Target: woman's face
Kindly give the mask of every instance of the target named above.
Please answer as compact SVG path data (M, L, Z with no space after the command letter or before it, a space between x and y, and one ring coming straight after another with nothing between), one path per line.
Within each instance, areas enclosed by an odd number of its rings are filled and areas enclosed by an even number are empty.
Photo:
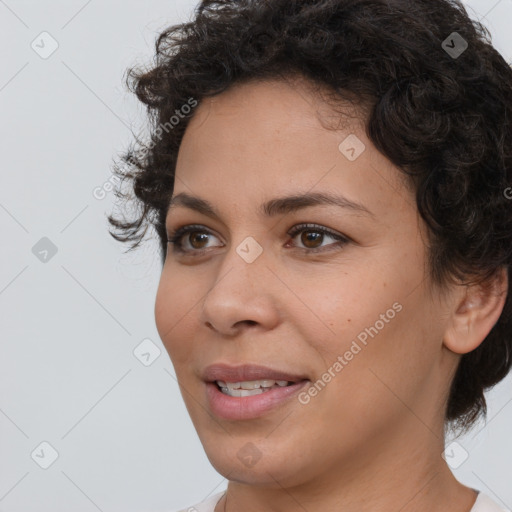
M179 153L173 196L184 193L210 203L218 217L176 203L167 216L168 234L185 225L196 225L193 232L180 237L184 252L175 251L170 243L154 307L157 329L173 363L188 412L212 465L230 480L274 486L302 484L315 479L327 482L349 468L411 457L411 450L433 444L442 450L442 442L433 432L442 427L442 404L456 359L442 345L447 322L446 306L429 292L423 228L411 190L404 189L398 170L377 151L365 134L361 123L352 117L335 131L327 129L318 118L327 119L330 110L303 86L277 82L240 84L198 106L185 134ZM264 391L255 397L231 398L203 380L205 368L218 363L230 365L257 364L307 379L269 409L258 408L264 394L285 395L283 389ZM340 204L294 202L292 207L260 211L260 205L278 198L327 193L340 198ZM361 206L343 206L342 199ZM289 230L311 223L294 234Z

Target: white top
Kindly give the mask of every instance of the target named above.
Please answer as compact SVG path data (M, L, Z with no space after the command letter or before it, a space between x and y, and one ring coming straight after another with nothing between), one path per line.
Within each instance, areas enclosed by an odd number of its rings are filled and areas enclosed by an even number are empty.
M470 512L512 512L501 507L487 495L477 490L478 495L475 503ZM178 512L214 512L215 507L225 492L223 491L211 496L205 500L190 507L177 511Z

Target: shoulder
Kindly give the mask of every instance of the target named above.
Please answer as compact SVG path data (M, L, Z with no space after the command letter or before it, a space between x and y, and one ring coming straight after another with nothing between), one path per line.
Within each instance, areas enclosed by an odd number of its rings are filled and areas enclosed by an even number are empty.
M215 505L219 502L222 496L224 495L225 491L220 492L215 494L206 499L201 502L186 508L180 510L175 512L214 512Z
M502 507L487 495L481 492L479 492L478 496L474 505L470 512L510 512L509 510Z

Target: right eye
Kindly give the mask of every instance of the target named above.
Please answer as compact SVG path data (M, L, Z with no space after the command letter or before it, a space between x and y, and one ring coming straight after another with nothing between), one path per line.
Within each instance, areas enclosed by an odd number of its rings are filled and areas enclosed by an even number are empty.
M206 241L208 241L207 236L215 236L203 226L199 225L186 225L168 234L168 243L173 244L173 252L180 253L191 253L202 254L205 250L205 246L198 247L192 244L200 244ZM184 238L193 248L186 247L182 239ZM189 235L186 238L185 235Z

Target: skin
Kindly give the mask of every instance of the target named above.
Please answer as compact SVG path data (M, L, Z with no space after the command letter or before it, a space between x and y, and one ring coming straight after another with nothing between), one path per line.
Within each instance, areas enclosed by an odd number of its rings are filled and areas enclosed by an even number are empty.
M199 105L185 133L178 157L174 195L183 191L210 201L220 213L220 221L184 207L172 208L167 217L168 234L185 224L201 224L204 239L187 235L181 239L189 251L207 250L201 257L174 253L170 244L155 301L156 327L173 363L185 404L209 459L216 470L229 480L227 494L217 505L214 512L298 511L391 512L469 512L477 496L474 491L456 481L441 455L444 449L443 418L448 389L461 355L479 346L502 312L508 284L503 272L490 294L479 288L453 285L442 291L433 286L426 271L426 228L417 211L412 190L404 186L400 171L375 149L353 111L336 130L326 128L335 113L315 95L305 80L241 83ZM356 355L307 405L294 399L256 419L240 421L216 418L209 409L200 371L215 362L260 364L307 375L312 385L348 350L358 334L375 324L396 302L403 306ZM335 191L366 206L374 216L336 206L315 206L269 218L258 215L257 208L266 200L295 193ZM347 244L338 247L336 240L311 228L292 237L286 231L301 223L314 223L350 238ZM367 148L354 162L347 159L337 147L350 134L355 134ZM263 247L262 255L248 264L235 250L250 235ZM249 442L256 446L261 456L253 467L245 466L236 455ZM323 252L307 253L315 248L325 248Z

